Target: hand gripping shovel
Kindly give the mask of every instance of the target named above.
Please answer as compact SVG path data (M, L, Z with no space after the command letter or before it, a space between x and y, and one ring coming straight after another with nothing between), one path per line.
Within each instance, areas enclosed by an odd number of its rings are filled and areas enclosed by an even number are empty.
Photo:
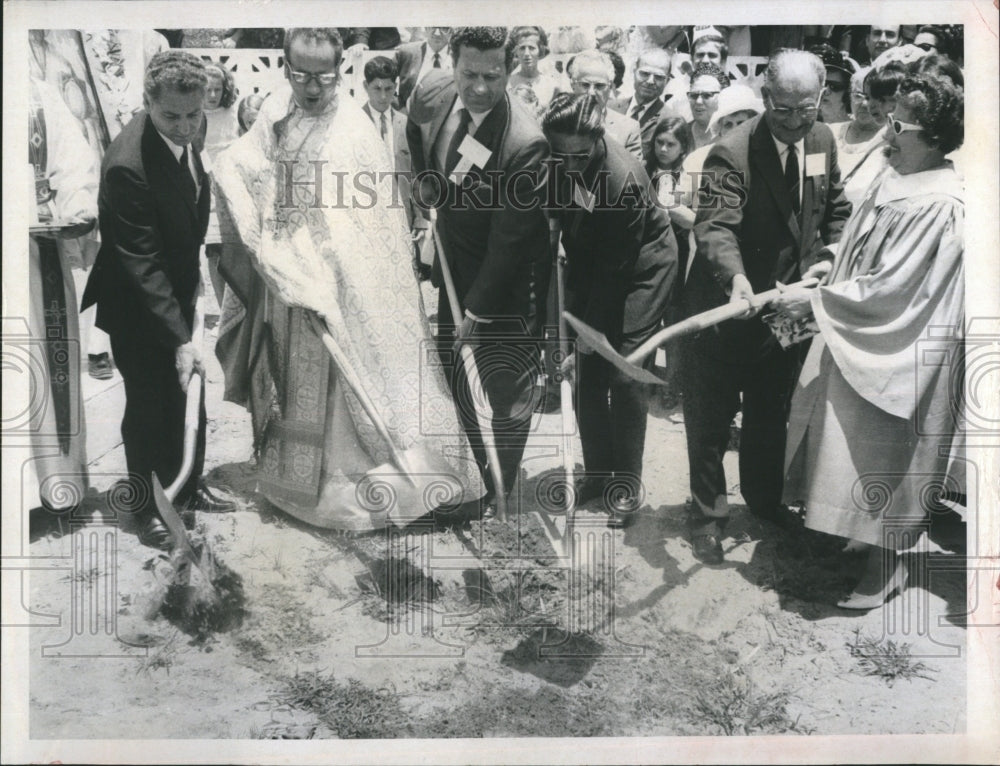
M310 311L308 316L338 368L340 376L358 400L372 424L390 451L393 464L382 464L366 473L364 478L358 483L354 498L344 499L373 512L386 512L389 520L401 528L436 507L455 504L461 500L463 489L452 468L441 454L419 446L402 449L394 441L384 420L366 391L356 371L321 319ZM406 509L419 509L419 513L407 513Z
M481 411L479 407L475 407L476 418L482 438L495 491L496 517L500 520L506 520L507 514L506 489L504 485L492 427L492 417ZM453 322L460 323L463 317L447 258L437 227L436 212L431 208L431 226L451 311ZM469 386L471 391L482 390L479 374L473 350L468 344L462 343L460 352Z
M565 318L577 333L578 338L624 373L641 382L663 385L667 382L639 366L645 359L659 347L674 339L706 329L744 314L747 310L760 308L779 296L783 290L794 288L812 288L820 282L816 279L807 279L781 289L775 288L755 295L747 304L726 304L690 317L661 330L626 357L618 353L611 345L605 336L568 312L563 312Z

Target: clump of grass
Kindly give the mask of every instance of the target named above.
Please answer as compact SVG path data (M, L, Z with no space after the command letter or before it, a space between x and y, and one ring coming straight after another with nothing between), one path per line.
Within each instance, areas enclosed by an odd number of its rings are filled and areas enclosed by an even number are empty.
M847 644L852 657L856 659L864 675L880 677L891 687L897 679L911 680L916 677L935 681L927 673L937 671L912 657L909 643L897 643L891 640L880 641L876 638L862 634L860 627L854 631L854 641Z
M691 718L698 723L707 723L729 736L749 735L756 733L776 734L786 732L811 733L810 729L801 726L798 719L792 720L786 711L791 695L787 690L770 693L761 692L751 679L732 671L726 673L696 693Z
M346 683L336 680L332 674L299 673L285 679L281 687L273 698L276 703L311 712L340 738L353 739L389 738L398 736L405 720L398 693L388 688L374 689L366 686L354 679L349 679Z
M178 631L174 631L166 641L154 651L149 652L139 663L136 673L149 676L156 670L163 669L168 674L178 652L176 642L178 635Z

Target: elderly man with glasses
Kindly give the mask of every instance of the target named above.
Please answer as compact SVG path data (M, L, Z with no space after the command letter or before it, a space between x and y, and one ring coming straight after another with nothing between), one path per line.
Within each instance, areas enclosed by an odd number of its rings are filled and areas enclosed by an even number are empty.
M648 162L651 155L654 130L659 119L667 115L669 102L673 95L665 92L670 76L672 57L670 53L660 48L652 48L642 52L639 56L634 69L634 93L631 97L609 100L608 108L639 122L644 162Z
M741 492L751 512L760 519L784 523L791 515L781 507L783 462L788 406L800 363L802 347L782 348L765 323L750 310L752 295L782 284L827 273L833 255L830 246L837 242L851 209L843 194L834 140L829 128L817 121L825 74L823 63L816 56L802 51L782 50L771 58L762 92L766 113L741 125L715 143L704 164L701 200L694 227L697 246L682 301L690 315L726 303L747 305L748 311L742 316L694 335L686 344L684 367L684 412L688 444L692 500L690 532L695 555L705 563L718 564L723 560L721 541L729 511L722 459L728 445L730 424L742 402L743 420L739 463Z
M644 159L640 124L636 119L607 108L611 94L614 75L614 68L610 59L605 53L595 50L588 50L580 53L571 60L568 67L573 92L577 94L591 93L600 101L605 110L605 120L604 124L606 136L620 143L640 161Z

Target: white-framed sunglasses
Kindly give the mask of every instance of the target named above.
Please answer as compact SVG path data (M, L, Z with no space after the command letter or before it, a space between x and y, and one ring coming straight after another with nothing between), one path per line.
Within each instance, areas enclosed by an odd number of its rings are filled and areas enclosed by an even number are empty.
M894 118L893 113L887 113L887 123L890 129L897 136L905 132L912 131L922 131L923 127L917 124L905 122Z

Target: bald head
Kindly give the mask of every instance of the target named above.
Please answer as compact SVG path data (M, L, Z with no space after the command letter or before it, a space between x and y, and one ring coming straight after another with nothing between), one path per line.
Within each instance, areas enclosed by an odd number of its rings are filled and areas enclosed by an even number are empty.
M825 83L826 72L822 60L814 54L800 50L783 50L776 53L771 57L766 71L765 80L766 87L770 90L793 90L813 93L817 99Z
M671 56L667 51L659 48L654 48L643 52L639 55L634 72L634 90L636 102L640 104L645 104L661 96L669 79Z
M792 144L803 138L812 128L816 120L825 78L825 68L821 60L813 54L798 50L785 50L777 53L771 57L762 91L765 104L765 118L773 136L783 143Z

